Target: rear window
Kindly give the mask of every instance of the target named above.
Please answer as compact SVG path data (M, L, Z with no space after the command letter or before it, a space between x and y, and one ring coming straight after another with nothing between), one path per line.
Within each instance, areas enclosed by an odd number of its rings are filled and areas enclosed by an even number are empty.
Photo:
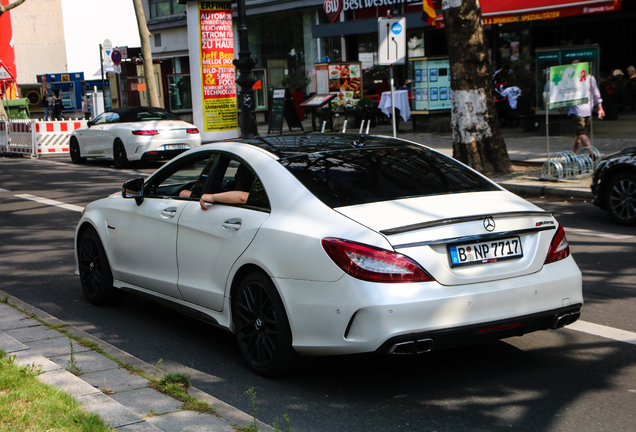
M500 190L497 186L450 158L417 146L402 146L404 147L368 148L310 154L285 158L280 161L305 187L324 203L332 208L415 197L468 192L495 191Z

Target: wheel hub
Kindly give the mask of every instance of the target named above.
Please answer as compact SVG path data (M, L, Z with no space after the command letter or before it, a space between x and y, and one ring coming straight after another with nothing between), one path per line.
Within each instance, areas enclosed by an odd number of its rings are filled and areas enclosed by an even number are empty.
M258 332L259 331L262 329L263 325L263 320L262 322L261 318L257 318L255 322L255 328Z

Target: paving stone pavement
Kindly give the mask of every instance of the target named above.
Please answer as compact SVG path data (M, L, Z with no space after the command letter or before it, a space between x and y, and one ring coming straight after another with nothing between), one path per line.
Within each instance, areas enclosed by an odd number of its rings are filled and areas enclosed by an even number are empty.
M189 388L190 395L208 403L217 410L218 416L182 410L182 403L149 387L149 381L139 375L133 374L109 358L76 342L71 346L70 338L61 332L47 328L40 320L48 324L64 324L52 316L0 291L0 298L7 298L7 304L0 302L0 348L9 356L14 356L17 364L39 366L42 373L36 377L42 382L57 387L73 396L86 411L96 413L112 428L117 431L144 432L148 431L235 432L234 426L246 427L253 423L252 417L195 388ZM136 368L140 368L150 375L156 372L155 368L82 331L71 326L63 326L64 330L76 337L85 338L97 343L99 347L113 357ZM67 370L71 357L71 349L75 365L82 369L78 377ZM259 430L268 432L273 430L270 426L257 421Z

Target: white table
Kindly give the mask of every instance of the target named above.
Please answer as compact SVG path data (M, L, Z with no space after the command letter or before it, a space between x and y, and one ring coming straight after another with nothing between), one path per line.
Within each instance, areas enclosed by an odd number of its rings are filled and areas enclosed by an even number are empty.
M411 115L410 106L408 98L408 90L398 90L394 91L395 97L395 108L400 110L400 115L404 121L408 121ZM391 106L392 108L391 99L391 91L381 93L381 99L379 105L380 110L389 117L391 116Z

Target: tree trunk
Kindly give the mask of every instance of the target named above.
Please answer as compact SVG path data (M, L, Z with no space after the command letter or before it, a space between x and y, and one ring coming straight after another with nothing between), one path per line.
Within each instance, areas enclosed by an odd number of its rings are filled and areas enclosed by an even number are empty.
M146 81L149 102L151 107L160 107L158 96L158 90L157 83L155 78L150 41L150 33L147 27L145 15L142 5L141 0L133 0L134 7L138 24L144 70Z
M487 48L484 35L481 10L477 0L443 0L443 7L444 26L447 39L451 72L453 151L453 157L483 173L505 173L510 171L511 165L503 137L501 135L492 93L492 79L487 57Z

